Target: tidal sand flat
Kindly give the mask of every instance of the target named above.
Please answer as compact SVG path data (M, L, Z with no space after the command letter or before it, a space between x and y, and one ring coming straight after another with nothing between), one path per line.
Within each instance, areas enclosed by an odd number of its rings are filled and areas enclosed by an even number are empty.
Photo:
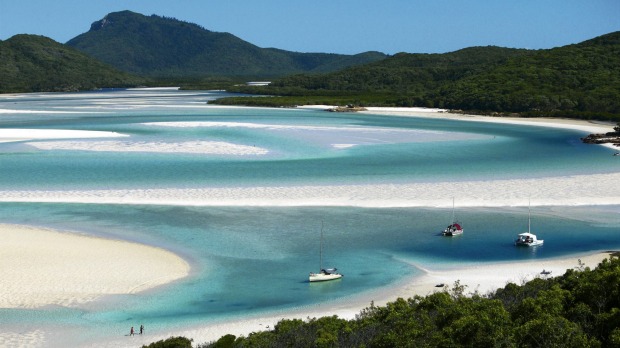
M48 142L39 141L35 142L29 142L26 144L42 150L62 150L83 151L106 152L132 152L155 153L197 154L208 155L225 155L236 156L263 155L268 153L268 150L251 146L233 144L225 142L209 141L194 141L177 143L157 142L106 141L60 141Z
M0 281L2 288L0 299L0 308L35 308L50 305L70 307L93 301L106 295L121 294L133 294L186 277L190 270L189 264L181 258L165 250L136 243L98 238L77 234L32 227L4 224L0 224Z
M127 135L114 132L94 131L71 130L53 129L21 129L10 128L6 129L0 129L0 143L21 141L37 139L48 139L93 138L127 137Z
M56 190L52 191L34 190L0 190L0 202L42 202L132 204L212 206L276 206L281 207L318 206L391 207L449 207L453 202L445 197L458 197L456 205L460 207L491 207L524 206L528 204L528 198L533 205L546 206L568 205L572 206L585 205L611 205L620 203L620 173L577 175L558 177L547 177L535 179L524 179L448 182L379 184L375 185L273 186L180 189L75 190Z

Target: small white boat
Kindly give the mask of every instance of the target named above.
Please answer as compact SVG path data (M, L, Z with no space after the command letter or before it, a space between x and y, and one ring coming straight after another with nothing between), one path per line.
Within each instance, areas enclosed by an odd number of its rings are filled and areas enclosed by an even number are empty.
M545 240L539 240L535 234L533 234L526 232L527 233L522 233L518 235L518 237L515 241L515 245L518 246L535 246L542 245L544 241Z
M455 217L454 210L455 212L454 201L454 197L453 199L453 205L452 218L452 222L442 233L443 236L455 236L463 234L463 229L460 224L455 221Z
M338 279L342 277L343 275L336 272L337 270L336 268L332 268L330 269L323 269L318 273L310 273L309 277L309 281L312 282L316 282L332 280Z
M320 268L319 266L320 271L317 273L311 272L309 275L309 282L316 282L333 280L341 278L343 275L337 272L337 268L323 268L322 264L323 246L323 222L321 227L320 248Z
M515 246L526 246L526 247L542 245L545 240L539 240L536 235L531 233L531 210L528 202L528 232L523 233L519 234L517 239L515 241Z

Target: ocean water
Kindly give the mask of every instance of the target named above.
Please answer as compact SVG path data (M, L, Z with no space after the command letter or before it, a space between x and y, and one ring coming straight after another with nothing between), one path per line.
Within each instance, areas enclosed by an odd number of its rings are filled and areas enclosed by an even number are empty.
M452 209L410 208L304 207L209 207L146 205L39 203L0 203L0 222L46 227L144 243L169 249L185 258L193 266L190 278L136 295L112 296L79 308L45 308L33 310L0 309L1 326L16 333L46 327L50 342L67 342L79 345L125 334L129 326L144 322L151 333L338 300L389 285L420 272L403 260L429 268L447 268L476 263L539 259L620 248L620 203L612 206L582 207L533 207L531 229L545 240L545 245L534 249L514 248L512 241L516 234L527 230L528 208L457 208L456 215L466 228L465 236L443 239L439 233L451 220ZM0 95L0 128L41 128L110 131L131 135L103 151L93 151L112 139L47 140L0 143L0 191L229 187L370 184L447 181L534 178L563 175L618 172L620 165L609 149L580 143L581 132L547 128L414 118L332 113L309 110L205 107L206 101L222 94L218 92L187 92L168 90L122 90L89 93ZM215 141L269 151L263 155L236 155L226 149L211 155L163 151L173 145L182 150L191 144ZM318 270L320 223L325 225L325 264L337 266L345 276L341 281L309 285L306 274ZM126 152L126 147L138 144L147 152ZM54 144L50 150L37 143Z

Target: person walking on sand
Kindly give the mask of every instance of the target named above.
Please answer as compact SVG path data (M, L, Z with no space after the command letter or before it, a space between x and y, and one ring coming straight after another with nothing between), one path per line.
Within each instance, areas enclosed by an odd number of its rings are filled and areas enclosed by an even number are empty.
M144 330L144 326L142 324L140 325L139 334L142 335Z
M133 336L134 334L134 327L132 326L130 330L130 336Z

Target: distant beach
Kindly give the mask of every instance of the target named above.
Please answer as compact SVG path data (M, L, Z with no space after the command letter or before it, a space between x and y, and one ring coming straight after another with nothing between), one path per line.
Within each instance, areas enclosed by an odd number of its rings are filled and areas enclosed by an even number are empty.
M595 121L564 118L531 118L515 117L493 116L485 116L456 113L451 113L446 109L408 108L368 107L366 111L362 111L362 113L378 114L396 116L419 117L425 117L460 120L464 121L487 122L509 124L538 126L556 128L580 130L589 133L601 133L614 132L613 128L616 124L611 122ZM609 144L600 144L603 146L618 150L618 147Z

